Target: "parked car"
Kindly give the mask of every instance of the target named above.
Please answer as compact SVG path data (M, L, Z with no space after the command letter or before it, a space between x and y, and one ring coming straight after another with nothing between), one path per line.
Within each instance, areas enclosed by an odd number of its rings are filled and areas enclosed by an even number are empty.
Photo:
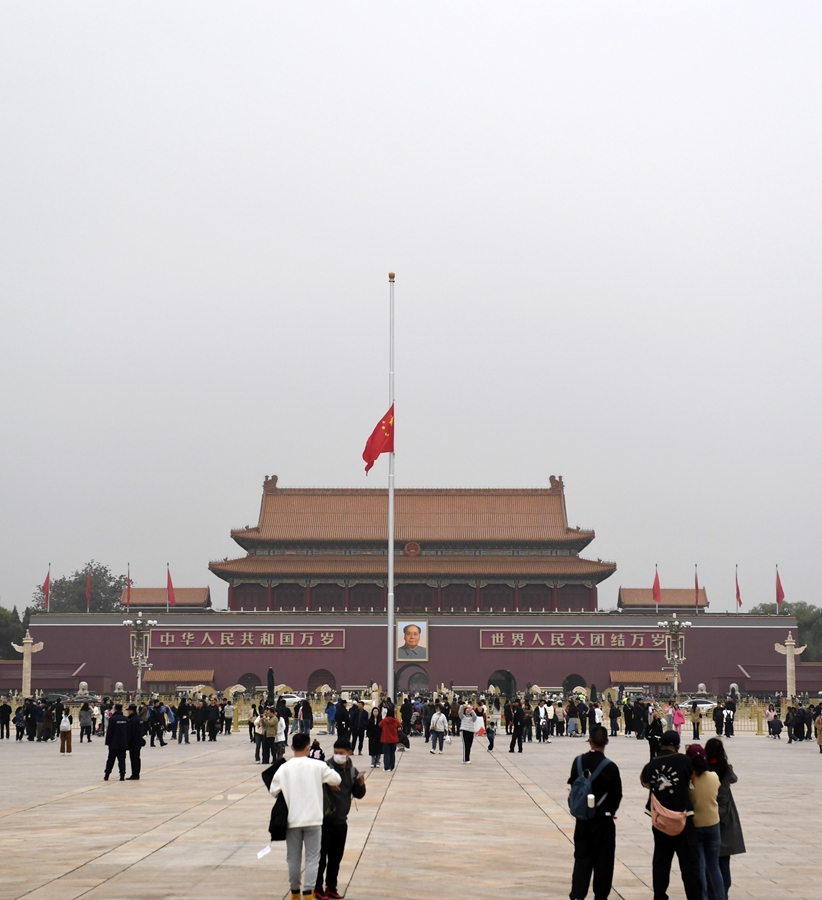
M692 698L688 699L679 700L679 704L682 709L691 708L693 703L696 703L700 711L704 713L710 711L717 706L717 702L704 698Z

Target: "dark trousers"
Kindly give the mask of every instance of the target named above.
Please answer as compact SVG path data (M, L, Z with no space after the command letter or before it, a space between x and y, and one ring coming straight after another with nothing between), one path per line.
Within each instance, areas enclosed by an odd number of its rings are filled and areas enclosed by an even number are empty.
M163 738L163 735L165 728L162 723L152 723L150 726L150 745L155 746L155 738L159 741L161 746L163 746L165 742Z
M667 890L670 880L671 865L675 852L678 858L684 888L687 900L702 900L702 890L699 872L699 854L693 818L688 817L684 831L676 836L669 836L652 827L654 839L653 872L652 878L653 882L654 900L668 900Z
M347 835L347 823L335 823L323 822L322 830L320 858L317 873L316 890L321 892L323 887L323 881L324 875L326 887L336 892L339 870L345 847Z
M467 762L470 761L470 755L474 737L474 732L463 730L461 731L463 746L463 762Z
M218 730L218 723L215 721L209 721L208 726L208 737L209 741L216 741Z
M91 742L91 726L82 726L80 729L80 743L84 742L83 741L83 737L86 736L87 742Z
M515 744L518 744L519 752L522 752L523 744L523 726L519 725L514 725L509 749L510 752L514 752Z
M141 770L141 748L129 749L129 757L132 777L139 779Z
M363 745L365 736L365 730L359 730L353 733L351 738L352 752L356 751L360 754L362 754Z
M206 737L205 724L203 723L195 723L195 733L197 741L201 740L205 741Z
M6 722L0 722L0 739L10 739L10 731L9 722L5 721Z
M595 900L607 900L612 886L615 854L615 825L612 817L599 815L590 820L577 820L574 835L574 864L571 893L575 900L584 900L593 874L593 891Z
M178 743L182 743L183 739L187 745L189 742L189 719L183 719L178 722L178 728L177 737Z
M116 760L118 765L119 773L121 778L125 776L126 766L126 751L109 748L108 752L108 756L105 768L105 775L109 776L113 770L114 765Z
M274 745L276 740L276 736L262 736L262 765L268 765L270 760L273 761L277 758L274 751Z

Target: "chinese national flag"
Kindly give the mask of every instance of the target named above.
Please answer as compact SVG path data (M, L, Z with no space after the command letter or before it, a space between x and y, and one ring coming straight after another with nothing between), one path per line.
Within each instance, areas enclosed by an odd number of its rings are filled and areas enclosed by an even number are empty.
M661 592L660 581L658 571L655 574L652 591L655 604L660 604L661 600Z
M49 608L50 582L50 569L42 586L42 590L44 595L45 601L45 608L48 612Z
M90 611L91 589L91 573L90 568L87 572L86 597L87 603L87 612Z
M365 469L366 475L380 454L388 452L394 452L394 407L393 405L377 425L368 440L362 455L366 464Z
M739 608L742 606L741 594L738 579L738 573L736 573L736 600Z
M780 576L777 570L776 581L776 602L778 607L781 607L785 597L784 591L781 582Z
M167 598L169 606L175 606L176 602L172 580L170 573L170 569L167 568Z
M127 601L126 606L127 604L127 609L130 609L131 593L130 568L130 564L128 568L127 579L127 586L126 597Z

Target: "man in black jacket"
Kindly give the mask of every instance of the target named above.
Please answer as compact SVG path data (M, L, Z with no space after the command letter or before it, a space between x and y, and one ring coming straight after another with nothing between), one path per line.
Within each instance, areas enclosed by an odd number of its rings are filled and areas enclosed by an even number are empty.
M108 757L105 767L104 780L108 781L116 760L117 761L121 781L125 779L126 763L126 751L129 745L128 738L128 719L122 714L123 707L121 703L116 703L114 713L110 715L105 737L105 743L108 748Z
M216 741L219 728L220 719L222 711L217 702L216 697L212 697L206 711L206 715L208 730L208 741Z
M141 771L141 750L145 743L141 721L137 713L137 708L135 704L130 704L128 708L127 726L128 746L131 770L131 774L127 780L139 780Z
M614 819L622 798L621 776L618 767L612 760L608 762L592 782L591 790L594 796L595 814L593 818L576 820L574 839L574 867L572 879L571 900L583 900L587 894L593 872L593 887L595 900L607 900L612 885L615 855L615 830ZM608 743L607 729L600 725L595 725L590 729L588 742L591 749L580 757L584 774L589 778L606 758L605 749ZM572 785L578 776L578 769L575 758L568 783Z
M350 711L352 753L356 748L358 755L362 755L363 744L369 717L368 713L365 711L363 701L358 701L354 708Z
M158 739L161 747L165 746L164 736L166 721L163 708L159 699L155 699L154 703L150 709L149 714L150 742L150 746L155 747L155 738Z
M340 865L344 852L347 835L347 817L350 810L352 796L360 800L365 794L365 776L357 771L351 760L352 747L349 741L338 737L335 742L333 758L326 763L341 776L340 790L333 792L334 811L324 818L322 827L321 850L314 896L320 900L338 900L341 896L337 891L337 882ZM323 878L324 874L326 887L323 891Z
M206 739L205 726L207 715L207 711L205 707L204 701L201 699L197 701L192 713L192 718L195 728L196 738L198 742Z
M514 753L515 744L518 744L518 750L521 754L523 750L524 714L521 702L518 698L513 704L511 716L511 720L513 728L509 752Z
M643 768L640 779L643 786L649 789L660 804L670 810L686 813L685 828L677 835L669 835L653 827L654 849L652 868L653 891L655 900L666 898L673 855L677 855L687 900L701 900L702 889L699 871L699 852L693 818L693 807L689 792L693 766L689 757L679 753L680 736L676 731L670 730L661 735L659 755ZM650 796L645 810L650 811Z
M347 709L347 705L345 700L339 699L336 706L335 721L335 725L338 737L344 740L349 740L351 732L351 724L350 715Z

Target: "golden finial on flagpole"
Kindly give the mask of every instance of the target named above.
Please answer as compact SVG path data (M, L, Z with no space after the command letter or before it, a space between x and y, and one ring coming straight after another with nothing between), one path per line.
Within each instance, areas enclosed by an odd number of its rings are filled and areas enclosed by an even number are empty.
M395 280L395 273L393 272L389 272L389 280L390 282L394 282Z

